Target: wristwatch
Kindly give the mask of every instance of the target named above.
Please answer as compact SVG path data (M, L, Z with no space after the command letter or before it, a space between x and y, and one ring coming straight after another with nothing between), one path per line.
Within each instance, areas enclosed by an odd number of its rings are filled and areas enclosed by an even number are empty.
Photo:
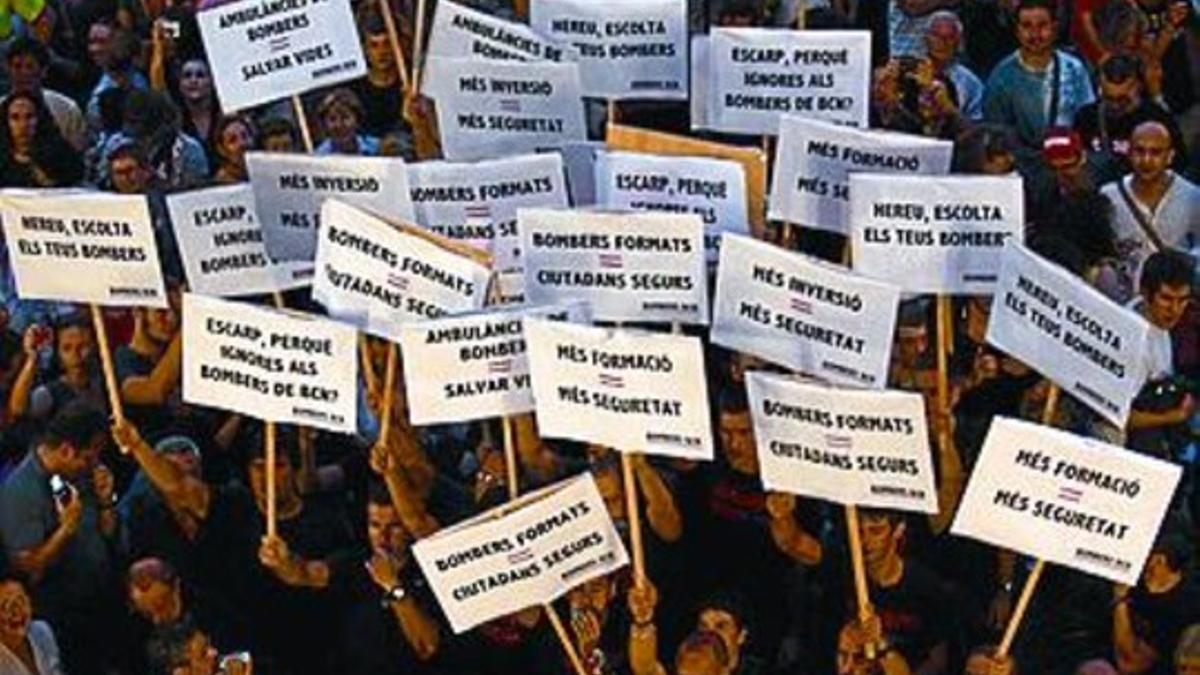
M400 585L396 585L386 592L384 599L386 603L393 604L401 601L406 598L407 595L405 589Z

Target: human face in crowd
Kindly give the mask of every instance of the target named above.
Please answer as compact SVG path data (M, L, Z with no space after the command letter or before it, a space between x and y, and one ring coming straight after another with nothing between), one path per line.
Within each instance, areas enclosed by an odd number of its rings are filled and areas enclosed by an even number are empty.
M135 194L143 192L148 187L149 177L149 172L136 158L128 156L119 156L110 161L110 178L115 192L121 194Z
M1081 152L1077 155L1069 158L1049 160L1047 162L1055 177L1056 182L1061 192L1068 193L1081 191L1086 189L1087 181L1086 162L1085 153Z
M262 149L267 152L278 153L292 153L296 150L294 141L290 135L281 133L262 137Z
M1141 85L1138 77L1129 77L1125 82L1115 83L1101 77L1100 82L1100 95L1104 103L1105 112L1114 117L1131 113L1137 108L1141 101Z
M142 310L144 329L148 337L156 342L165 344L173 338L179 326L179 318L177 312L173 306L165 309L153 308L147 308Z
M960 39L959 27L953 22L945 19L935 21L929 26L925 34L924 39L929 58L936 66L942 66L951 62L955 59Z
M202 101L213 93L213 80L207 63L201 59L192 59L185 62L180 70L179 79L179 87L180 93L185 100L191 102Z
M730 466L738 472L750 475L757 474L759 467L749 411L721 412L719 423L719 432L723 451L726 459Z
M84 368L92 353L94 345L91 332L80 326L67 326L57 331L57 354L60 365L66 371L74 371Z
M323 120L325 129L328 135L339 145L352 143L358 131L359 121L356 114L351 109L344 105L334 105L327 112Z
M130 604L137 613L153 625L160 626L170 623L178 618L180 607L180 590L178 582L170 583L149 574L131 579L128 591Z
M676 656L675 671L678 675L725 675L733 671L729 658L723 647L720 637L710 632L704 632L698 631L690 636L681 644Z
M97 464L100 452L107 440L107 434L99 433L84 447L78 448L68 443L63 443L56 448L54 454L55 458L53 467L48 464L46 468L53 473L60 474L73 479L78 479L88 475Z
M927 328L923 325L915 325L913 326L903 326L898 333L897 342L897 352L900 364L909 367L915 367L920 357L927 350L929 342Z
M217 667L218 654L207 635L199 630L188 640L183 660L175 665L171 675L213 675L218 672Z
M698 630L711 632L719 637L725 648L725 652L728 660L728 669L733 672L739 664L740 649L747 639L747 631L741 627L740 623L736 617L727 611L720 609L710 608L702 611L699 616L697 622Z
M407 555L409 538L398 513L393 506L386 506L368 503L366 512L368 540L372 550L385 553L395 558L401 558Z
M239 121L228 124L224 127L218 140L218 145L221 155L227 162L238 165L243 164L246 152L253 148L254 141L253 134L247 126Z
M1147 300L1145 313L1147 318L1153 325L1162 330L1169 331L1174 329L1182 319L1190 303L1192 288L1187 284L1178 286L1164 285L1160 286Z
M87 49L89 57L96 66L102 69L107 68L111 59L113 36L113 28L104 23L95 23L89 28L87 40Z
M287 504L296 496L292 468L290 461L285 452L276 453L275 483L277 504ZM266 462L265 457L258 457L250 461L248 472L251 490L256 500L265 510L266 500Z
M1011 152L998 152L1000 153L987 154L980 169L983 174L990 175L1005 175L1013 172L1015 165L1015 159Z
M615 586L612 576L605 575L590 580L571 590L568 597L573 611L590 611L599 617L604 617L615 595Z
M1129 156L1135 178L1148 183L1156 182L1164 177L1174 159L1174 154L1169 133L1159 124L1145 124L1137 127L1131 137Z
M33 103L26 99L19 99L12 102L8 109L7 121L11 138L15 149L20 152L27 152L32 149L37 133L37 112Z
M23 587L15 581L8 581L0 584L0 644L18 644L26 638L32 618L32 606L30 598Z
M1049 58L1054 48L1054 42L1057 31L1057 24L1050 12L1046 8L1036 7L1022 10L1017 14L1017 38L1022 55L1027 58L1034 57Z
M868 564L880 564L898 552L898 544L903 532L903 527L894 525L887 517L865 514L860 519L860 527L864 558Z
M24 92L35 93L40 92L45 72L41 65L34 56L27 54L20 54L8 60L8 69L11 92Z
M390 41L386 33L368 35L364 43L365 57L370 68L376 71L389 71L395 68L395 64Z

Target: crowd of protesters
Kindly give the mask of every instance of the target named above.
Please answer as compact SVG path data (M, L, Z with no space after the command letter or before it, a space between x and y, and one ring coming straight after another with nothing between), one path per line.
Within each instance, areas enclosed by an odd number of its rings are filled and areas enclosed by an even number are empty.
M949 517L995 415L1039 419L1049 386L1035 371L984 343L990 299L963 296L952 303L951 410L938 411L933 302L918 296L901 304L889 386L925 393L933 437L948 427L952 443L934 449L943 512L935 518L864 509L861 535L873 613L864 619L856 611L843 514L831 504L762 489L743 374L769 365L712 346L707 359L718 458L710 464L640 457L635 460L650 584L635 586L628 571L587 582L557 604L590 674L991 674L1200 673L1200 579L1196 562L1200 488L1195 483L1200 332L1194 253L1200 237L1200 18L1193 3L1175 0L715 0L688 3L693 32L717 25L870 29L873 39L872 127L955 140L955 172L1023 176L1029 246L1147 318L1154 334L1143 360L1146 384L1125 429L1116 429L1065 394L1053 424L1184 465L1182 485L1136 588L1051 566L1009 655L994 654L1031 560L948 534ZM162 197L167 193L246 180L247 151L303 152L299 123L285 104L225 116L214 87L211 62L228 55L205 53L198 31L192 0L7 0L1 3L0 187L87 188L148 197L173 302L168 309L105 310L125 421L112 421L92 325L84 307L18 300L5 251L0 253L0 675L271 674L566 673L571 667L539 607L518 613L453 635L409 551L414 541L506 500L508 475L497 423L412 428L399 390L388 437L380 439L381 377L363 377L357 435L281 427L276 462L278 537L266 537L264 426L250 418L184 404L181 395L181 266ZM353 3L369 71L359 81L304 97L318 152L438 159L438 134L431 102L400 88L401 78L378 2ZM522 491L590 470L620 531L629 524L619 458L612 450L541 439L532 415L514 420ZM623 124L689 134L686 102L619 105ZM840 261L844 239L806 229L788 240L807 253ZM391 2L404 53L411 56L414 6ZM528 7L478 0L476 8L518 21ZM372 338L362 361L381 374L387 348ZM602 138L604 105L588 105L593 137ZM287 294L289 307L313 308L303 291ZM757 144L757 139L708 136L723 142Z

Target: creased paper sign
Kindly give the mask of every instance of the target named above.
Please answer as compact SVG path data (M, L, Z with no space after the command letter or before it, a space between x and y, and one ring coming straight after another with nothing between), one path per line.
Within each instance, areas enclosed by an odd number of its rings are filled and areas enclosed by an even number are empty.
M895 284L907 292L939 294L989 294L994 291L1002 253L1008 241L1022 242L1025 224L1022 179L1018 176L903 176L879 174L854 174L850 176L851 195L850 208L852 259L856 273Z
M416 426L466 421L531 412L534 406L522 320L530 316L586 324L589 319L588 307L583 302L559 305L523 306L480 312L403 325L401 332L405 386L411 424Z
M251 152L247 154L247 168L255 196L256 211L269 255L279 260L310 262L314 259L322 204L326 199L335 198L383 217L413 223L415 215L409 192L407 168L403 160L395 158Z
M185 402L240 413L267 421L316 427L337 432L355 433L357 417L357 333L352 327L314 316L265 308L188 293L184 295L183 330L183 395Z
M765 488L847 504L930 513L938 511L936 486L926 426L924 399L918 393L839 389L761 372L750 372L746 378L762 480Z
M716 261L721 234L726 232L749 234L745 175L741 164L733 161L700 157L667 157L636 153L611 151L604 153L596 165L597 204L606 209L684 213L699 215L704 224L706 257L711 263Z
M571 50L555 43L523 24L508 21L448 0L438 0L436 7L429 40L428 55L459 58L476 58L502 60L534 61L545 60L554 62L575 59Z
M322 224L317 250L313 298L324 306L331 316L351 324L366 332L394 341L400 340L402 324L481 308L486 300L490 269L472 259L438 246L427 238L403 231L368 213L336 200L327 200L322 209Z
M442 151L446 159L456 161L485 159L558 148L569 142L586 140L586 130L578 64L573 63L519 62L441 57L429 57L422 83L424 94L435 100Z
M413 554L456 635L493 619L530 607L553 601L584 582L610 573L629 563L627 553L590 473L585 473L529 495L423 539L413 544Z
M145 195L130 196L74 191L0 190L0 216L3 220L5 242L18 296L24 299L90 303L101 305L167 307L167 302L151 217Z
M594 443L624 451L710 461L713 452L702 347L697 337L604 329L532 318L524 320L539 431L544 436Z
M707 323L707 276L703 245L703 223L697 215L653 213L615 213L575 210L520 209L518 216L527 300L533 303L549 303L567 300L585 300L591 305L594 318L606 321Z
M968 483L952 527L953 534L972 538L1127 585L1136 585L1182 473L1179 466L1092 439L1020 420L998 417L994 419Z
M301 287L311 279L311 266L273 261L267 254L260 226L256 218L253 192L249 184L243 183L167 195L166 201L190 290L201 295L226 296L268 293Z
M718 268L711 342L838 384L875 389L885 388L900 292L897 287L861 277L841 268L746 237L731 235L724 237Z
M848 128L806 118L787 115L781 119L775 170L770 191L768 218L849 235L850 193L849 174L855 172L931 175L948 174L953 150L953 142L891 132Z
M207 53L214 56L210 62L222 109L229 113L361 77L366 73L366 64L349 0L297 0L281 1L242 0L223 4L198 13L196 17Z
M584 95L611 100L640 99L669 99L682 100L688 98L688 42L687 3L683 0L611 0L604 2L584 0L532 0L530 7L530 22L534 31L577 49Z
M1134 311L1118 305L1074 275L1042 259L1022 246L1010 243L1002 255L1000 277L992 304L986 340L1015 358L1020 359L1116 425L1123 427L1133 400L1144 383L1146 374L1142 365L1149 335L1149 323Z

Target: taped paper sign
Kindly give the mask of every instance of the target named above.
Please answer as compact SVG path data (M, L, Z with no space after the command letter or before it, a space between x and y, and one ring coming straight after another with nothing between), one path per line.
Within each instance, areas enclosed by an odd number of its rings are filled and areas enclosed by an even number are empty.
M352 327L312 316L190 294L184 294L183 331L183 395L185 402L240 413L268 421L317 427L337 432L354 433L356 429L357 377L357 333Z
M1146 373L1141 361L1146 353L1150 325L1140 315L1114 303L1082 280L1035 255L1023 246L1010 244L1003 253L1000 276L991 308L986 340L1015 358L1020 359L1119 427L1124 427L1133 400L1144 383Z
M91 303L99 305L167 307L167 302L151 217L145 195L122 196L78 191L0 190L0 216L3 220L4 236L18 296L23 299Z
M664 157L628 152L606 152L596 164L596 180L598 203L601 207L620 210L653 211L697 214L704 224L706 257L711 263L716 261L721 233L749 234L744 172L737 162L699 157Z
M746 378L762 480L766 489L808 496L849 505L934 513L938 510L936 486L926 427L924 400L920 394L895 391L876 391L837 389L761 372L750 372Z
M684 99L688 98L687 3L683 0L610 0L606 2L587 0L532 0L530 10L530 23L534 30L559 42L573 46L578 52L583 91L586 96L613 100L640 99Z
M900 291L894 286L861 277L836 266L745 237L733 235L725 237L719 260L711 342L838 384L875 389L885 388Z
M1024 195L1020 176L951 176L925 177L878 174L854 174L850 176L850 211L852 259L856 273L898 285L906 292L941 294L991 294L995 288L1002 251L1010 239L1021 243L1024 229Z
M801 31L759 28L714 28L707 38L700 37L693 39L692 92L693 128L743 134L772 135L779 133L780 116L790 114L837 124L864 128L868 126L871 65L870 33L866 31Z
M431 321L405 324L401 330L405 386L411 424L417 426L466 421L531 412L534 407L522 320L529 316L584 324L590 321L585 303L572 304L519 307L490 312L474 313Z
M628 563L628 556L591 475L587 471L577 477L558 483L417 541L412 548L413 554L456 635L476 626L525 608L552 602L580 584L615 571Z
M518 214L527 298L531 303L551 303L580 299L590 303L594 319L606 321L671 322L707 324L707 276L703 248L703 226L699 216L655 213L608 213L571 210L521 209Z
M260 227L255 216L254 194L250 185L244 183L167 195L166 201L190 290L201 295L230 296L276 292L304 286L311 278L311 267L305 264L273 262L268 256Z
M416 211L416 223L438 235L463 242L475 248L491 252L503 286L515 286L515 290L501 295L503 301L508 302L521 294L521 270L518 258L517 209L530 207L567 208L568 202L562 159L557 153L523 155L474 163L422 162L409 165L409 179L412 201Z
M322 203L327 199L335 198L383 217L409 222L415 221L415 214L409 194L407 168L403 160L395 158L344 156L320 156L286 153L249 152L247 156L247 168L255 196L256 210L269 255L278 260L311 262L315 256Z
M571 63L533 62L526 63L440 57L429 57L423 79L423 93L435 100L443 154L446 159L455 161L484 159L558 148L567 142L587 140L578 65Z
M393 341L400 341L402 324L480 308L485 303L490 272L487 266L439 246L425 237L403 231L368 213L336 200L327 200L322 209L322 224L317 251L313 298L324 306L331 316L351 324L366 332Z
M993 421L955 517L951 532L1128 585L1136 585L1182 473L1179 466L1092 439L1019 420L997 417Z
M949 172L954 142L891 132L853 129L793 116L784 116L781 120L775 170L770 193L768 218L848 235L851 231L849 220L850 193L848 175L853 172L932 175L943 175Z
M554 43L523 24L507 21L448 0L438 0L436 7L427 50L428 56L528 61L544 60L556 62L575 59L570 49Z
M524 321L539 429L542 436L568 439L607 446L617 450L698 460L712 460L713 451L702 345L695 337L598 328L530 318Z
M260 0L241 0L202 11L196 16L207 54L221 56L210 60L214 81L223 111L229 113L361 77L367 71L357 30L350 0L296 0L284 2L264 2Z

